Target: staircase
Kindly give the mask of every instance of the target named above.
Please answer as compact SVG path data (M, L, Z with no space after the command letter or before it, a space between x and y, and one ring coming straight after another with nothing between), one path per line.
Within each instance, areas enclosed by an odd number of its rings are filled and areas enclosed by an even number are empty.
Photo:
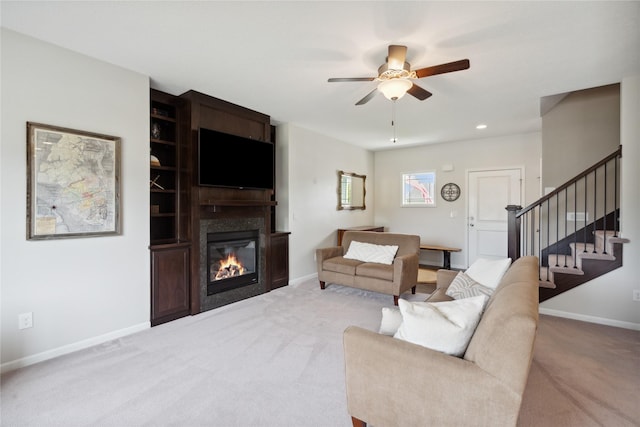
M508 206L509 216L509 256L513 259L526 255L536 255L540 264L539 297L541 302L622 266L622 245L629 242L619 234L619 160L621 156L621 148L545 196L525 208L518 206Z

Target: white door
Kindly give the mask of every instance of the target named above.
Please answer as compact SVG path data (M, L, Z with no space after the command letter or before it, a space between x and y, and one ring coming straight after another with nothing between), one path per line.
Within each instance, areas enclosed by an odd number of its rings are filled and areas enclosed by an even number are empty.
M508 256L507 237L507 224L508 214L505 208L509 205L521 205L522 169L505 169L499 170L473 171L468 173L469 192L468 221L468 264L471 265L478 257L489 258L502 258Z

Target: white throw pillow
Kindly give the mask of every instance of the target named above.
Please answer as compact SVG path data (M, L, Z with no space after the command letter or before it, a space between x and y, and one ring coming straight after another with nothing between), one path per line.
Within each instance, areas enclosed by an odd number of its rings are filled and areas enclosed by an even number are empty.
M393 263L398 247L397 245L379 245L363 242L351 241L350 245L344 258L357 260L365 262L369 262L385 264L389 265Z
M463 355L480 320L487 297L482 295L480 296L451 301L430 303L426 302L409 302L402 299L398 301L403 320L394 337L403 340L451 355L459 357Z
M470 277L477 282L494 290L499 284L501 279L508 269L511 264L511 258L493 259L483 258L479 258L464 272Z
M382 318L379 330L379 333L385 335L392 336L396 333L402 322L402 315L398 307L382 307Z
M491 296L494 290L479 283L474 280L466 274L462 272L458 272L458 273L447 289L445 294L455 299L459 299L472 297L482 295Z

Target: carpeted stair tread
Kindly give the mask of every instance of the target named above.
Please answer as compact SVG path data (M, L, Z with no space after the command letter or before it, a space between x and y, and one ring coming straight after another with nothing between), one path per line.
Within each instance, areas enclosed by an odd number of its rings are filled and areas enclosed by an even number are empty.
M592 243L570 243L569 247L570 246L573 256L577 258L577 266L581 269L581 259L599 259L603 260L612 261L616 259L612 254L613 249L611 247L606 254L602 249L602 248Z
M540 267L539 282L539 287L546 288L554 289L557 287L556 286L553 280L553 272L549 271L550 270L546 267Z
M576 267L577 268L571 267L567 267L561 266L563 267L550 267L551 272L555 273L559 273L575 275L584 275L584 271Z
M540 280L539 283L539 287L544 288L555 289L556 287L555 283L545 280Z
M586 252L582 252L578 254L578 259L596 259L608 261L614 261L616 258L612 255L608 253L602 253ZM579 261L578 264L580 264Z
M618 235L618 232L611 230L596 230L594 233L596 244L599 248L604 246L605 236L606 238L607 247L615 243L619 243L623 244L631 241Z
M606 233L607 239L611 238L623 241L620 243L629 243L629 239L624 238L620 236L618 231L610 230L600 230L596 230L593 232L596 237L604 238L604 237Z
M574 261L573 257L569 255L559 254L549 254L548 259L549 269L551 272L578 275L583 275L584 273Z

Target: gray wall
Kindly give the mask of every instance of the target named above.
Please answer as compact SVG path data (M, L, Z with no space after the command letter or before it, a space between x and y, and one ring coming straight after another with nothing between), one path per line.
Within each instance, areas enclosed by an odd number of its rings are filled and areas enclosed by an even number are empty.
M490 138L427 145L415 147L376 152L375 157L375 188L376 198L375 213L376 225L384 225L391 231L421 235L421 242L461 248L462 252L451 253L451 263L454 268L464 268L468 267L467 254L467 221L468 197L467 174L472 170L498 168L524 168L523 203L531 202L539 198L540 133L529 133ZM401 208L402 173L425 171L436 170L437 199L435 208ZM450 182L457 183L461 189L461 197L453 202L446 202L440 196L440 190L443 184ZM421 251L421 264L442 265L442 254L437 252ZM443 170L443 166L454 166L452 171Z
M337 228L372 224L375 200L373 153L363 149L293 125L282 125L277 128L278 157L281 164L288 164L289 168L286 174L279 172L283 176L288 175L288 181L279 181L276 191L278 200L277 215L277 228L290 232L290 276L293 280L313 276L317 271L315 260L315 248L337 245ZM338 199L338 170L366 175L366 210L340 211L336 210Z
M2 96L1 165L1 309L2 369L11 369L149 327L149 204L148 188L149 84L148 77L6 30L2 28L1 73ZM26 241L26 121L30 121L122 137L121 178L122 232L121 236L40 241ZM33 328L18 331L18 314L33 312Z
M571 93L542 117L542 169L543 187L557 187L570 179L616 150L620 143L620 84L615 84Z

